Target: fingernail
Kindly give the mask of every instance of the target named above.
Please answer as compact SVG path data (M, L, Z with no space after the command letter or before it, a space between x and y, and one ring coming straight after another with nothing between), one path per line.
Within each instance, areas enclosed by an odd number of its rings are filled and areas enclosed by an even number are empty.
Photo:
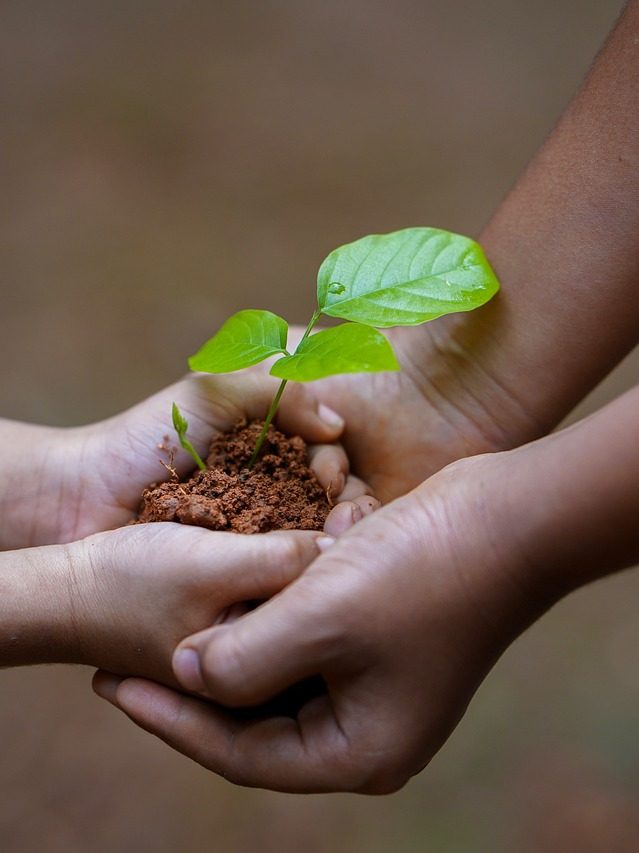
M351 508L352 522L354 524L362 520L363 516L361 508L355 504Z
M333 537L324 535L317 538L316 540L316 544L320 552L324 552L334 544L335 540Z
M357 503L361 511L363 516L369 515L376 510L381 506L380 502L376 499L372 497L366 497L357 499Z
M188 690L194 692L204 692L205 688L201 672L199 655L194 649L188 648L184 648L176 651L173 657L173 671L180 684Z
M344 419L336 412L324 404L320 404L318 408L318 414L321 420L328 426L332 428L343 428L344 424Z

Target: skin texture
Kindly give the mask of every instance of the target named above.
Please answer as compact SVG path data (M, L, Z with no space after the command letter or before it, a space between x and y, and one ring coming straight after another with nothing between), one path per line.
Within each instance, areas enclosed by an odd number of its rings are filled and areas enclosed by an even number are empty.
M629 4L572 105L480 237L504 288L498 298L479 311L444 319L425 328L396 331L394 342L404 369L399 376L341 377L318 383L319 394L348 420L344 441L358 475L366 477L383 501L414 489L349 531L279 596L232 624L184 642L174 660L183 685L227 706L255 704L309 673L322 673L329 693L307 704L294 720L279 716L248 723L215 706L137 679L119 681L102 672L95 680L98 693L178 749L235 782L292 791L350 790L377 794L395 790L428 762L463 712L478 683L507 644L554 601L577 586L638 559L639 458L634 434L639 413L637 390L576 428L508 452L499 452L545 434L639 339L639 303L635 297L639 258L639 1ZM483 452L458 462L417 485L450 461Z
M453 460L466 456L514 447L548 433L639 340L639 303L635 297L639 271L639 17L639 4L634 0L611 35L581 89L554 130L478 238L502 284L502 291L481 310L446 317L416 329L393 329L390 336L402 367L402 373L335 377L313 384L314 391L345 418L347 427L343 440L354 472L366 480L383 503L402 494Z
M190 437L203 455L214 433L225 429L239 418L264 416L276 382L252 375L229 377L191 376L109 421L78 429L58 430L6 422L0 425L6 455L4 500L0 511L2 544L6 550L0 554L0 667L49 662L88 663L125 674L143 675L177 686L169 663L174 646L188 634L215 623L232 604L273 595L317 554L317 533L296 533L245 537L187 528L176 524L143 525L91 536L94 532L125 524L134 518L142 489L152 481L168 477L159 460L166 455L157 446L172 436L171 403L175 399L191 421ZM380 506L359 479L349 476L347 455L335 441L344 426L342 420L326 407L319 405L309 390L299 386L289 395L280 413L279 425L311 442L311 465L322 484L338 502L329 515L321 542L327 542ZM181 475L194 467L189 455L179 450L173 463ZM29 475L25 477L23 459L30 459ZM153 607L149 607L149 588L153 587Z
M348 531L280 594L231 624L215 626L183 642L174 655L174 671L184 687L228 708L256 705L304 678L320 673L327 687L326 694L307 703L296 718L269 716L247 721L206 702L136 679L120 680L100 673L94 688L140 724L192 758L236 783L293 792L353 791L379 795L397 790L426 765L460 718L479 683L508 644L538 616L572 588L639 560L639 445L623 440L639 419L639 388L573 428L518 449L460 460Z
M176 644L194 630L224 621L240 602L270 597L297 577L331 539L315 532L297 531L244 536L167 523L158 523L129 527L97 534L73 543L0 553L0 666L58 662L88 664L124 674L136 673L177 686L171 667L171 657Z
M169 461L166 446L177 448L173 465L182 477L195 466L190 456L178 446L171 420L171 403L175 401L189 422L189 437L199 454L204 456L212 438L240 418L263 418L279 382L255 375L216 376L193 374L112 419L85 427L58 429L0 420L2 444L0 451L4 481L0 501L0 547L6 549L69 542L102 530L124 525L135 517L142 490L152 482L165 480L170 476L160 461ZM320 406L309 388L294 384L283 403L276 423L288 434L299 434L312 445L311 464L323 486L340 499L358 498L366 492L363 483L350 477L347 490L343 492L348 474L348 461L342 449L334 443L343 429L343 420L326 406Z

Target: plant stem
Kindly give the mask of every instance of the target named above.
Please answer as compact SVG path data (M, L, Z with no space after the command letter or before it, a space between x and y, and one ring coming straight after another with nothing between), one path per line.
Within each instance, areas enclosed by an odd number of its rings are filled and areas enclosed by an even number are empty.
M265 439L270 425L276 413L282 395L288 381L285 378L281 383L270 407L247 467L250 471L256 461Z
M306 339L310 334L312 330L317 323L321 315L321 310L318 308L316 308L309 322L303 335L298 344L296 352L299 347Z
M203 471L207 471L207 467L189 440L184 437L180 437L180 442L182 446L192 457L199 469Z
M284 379L280 384L268 412L247 467L250 471L255 463L265 440L269 427L273 420L277 411L282 395L287 384L288 380ZM320 309L316 308L296 349L297 350L302 343L310 334L312 330L317 323L321 315Z

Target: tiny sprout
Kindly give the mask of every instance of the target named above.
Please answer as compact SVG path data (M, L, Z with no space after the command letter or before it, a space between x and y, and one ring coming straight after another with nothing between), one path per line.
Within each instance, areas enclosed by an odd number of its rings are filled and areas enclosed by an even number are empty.
M268 311L248 309L238 312L229 318L214 337L205 343L189 361L191 370L213 373L226 373L246 368L273 356L279 356L269 372L282 380L271 405L247 467L252 467L258 456L288 380L310 381L341 373L395 371L400 368L390 344L378 328L421 324L446 314L471 310L484 304L498 292L499 283L480 246L468 237L433 228L415 227L380 235L370 235L331 251L320 267L317 282L317 306L299 343L292 353L287 350L288 323L282 318ZM322 315L350 321L310 335ZM185 440L178 430L182 446L188 450Z
M173 425L178 437L181 447L189 453L200 470L207 470L205 464L191 443L186 437L188 427L188 423L181 413L176 403L172 403L172 417Z

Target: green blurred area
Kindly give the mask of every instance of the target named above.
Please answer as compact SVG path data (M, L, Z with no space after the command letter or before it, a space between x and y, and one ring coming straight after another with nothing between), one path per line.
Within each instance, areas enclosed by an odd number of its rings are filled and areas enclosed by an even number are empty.
M298 2L44 2L4 2L0 8L0 277L1 415L52 424L85 423L116 412L177 378L185 369L185 359L235 309L261 306L303 322L311 311L317 265L331 248L366 233L425 223L476 235L569 100L620 9L619 1L513 0ZM53 667L2 673L0 697L0 846L3 851L250 853L528 852L639 850L639 666L639 578L630 573L587 588L557 607L507 653L480 691L461 726L431 766L399 794L380 800L349 796L295 797L233 788L155 741L91 695L88 670ZM639 360L635 352L579 410L587 412L637 380Z

